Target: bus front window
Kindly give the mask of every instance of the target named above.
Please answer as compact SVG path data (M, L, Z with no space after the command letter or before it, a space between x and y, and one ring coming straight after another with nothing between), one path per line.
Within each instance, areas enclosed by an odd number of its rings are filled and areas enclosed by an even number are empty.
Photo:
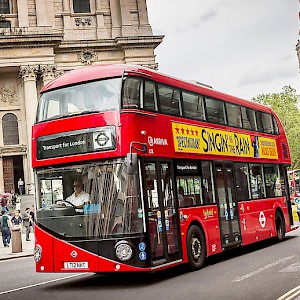
M117 110L119 107L119 102L121 86L121 78L116 78L112 79L109 79L84 83L43 93L41 97L37 115L37 122L41 122L46 120L86 113L106 111L109 110Z
M37 221L44 229L65 237L76 238L106 238L117 235L139 233L143 232L143 211L139 194L138 179L137 175L130 175L126 173L126 165L122 159L111 162L87 164L62 168L52 168L36 172L39 193L37 199Z

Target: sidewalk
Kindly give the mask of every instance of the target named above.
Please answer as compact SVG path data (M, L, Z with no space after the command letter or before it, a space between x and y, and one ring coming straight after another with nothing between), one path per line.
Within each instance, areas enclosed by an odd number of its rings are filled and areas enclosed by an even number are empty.
M3 260L11 259L15 258L24 257L33 256L34 242L34 235L31 231L30 236L31 241L26 241L26 237L25 233L21 234L22 238L22 252L16 253L12 253L12 247L11 242L9 246L10 247L4 247L2 240L2 236L0 236L0 261Z
M33 256L34 242L34 234L31 229L30 237L31 241L26 241L25 228L23 228L23 233L21 234L22 238L22 252L16 253L12 253L12 240L11 242L9 246L10 247L4 247L2 240L1 229L0 232L0 261L3 260L16 258L21 257ZM23 213L27 207L31 208L34 203L34 195L22 195L21 198L21 213ZM13 207L10 202L8 205L9 212L13 214L14 210L14 207Z

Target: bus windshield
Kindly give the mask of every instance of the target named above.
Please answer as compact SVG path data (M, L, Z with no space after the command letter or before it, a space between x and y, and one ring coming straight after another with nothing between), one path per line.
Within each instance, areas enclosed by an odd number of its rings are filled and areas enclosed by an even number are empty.
M114 160L114 161L98 163L92 163L60 168L53 168L39 171L36 173L38 194L37 205L37 222L46 229L63 237L70 238L106 238L117 235L139 233L143 232L143 222L144 216L141 201L139 196L138 175L130 175L126 173L126 165L124 160Z
M84 83L56 90L45 92L41 97L37 114L37 122L41 122L47 120L54 119L81 114L111 110L117 110L119 107L119 97L121 89L121 78L116 78L112 79L109 79Z

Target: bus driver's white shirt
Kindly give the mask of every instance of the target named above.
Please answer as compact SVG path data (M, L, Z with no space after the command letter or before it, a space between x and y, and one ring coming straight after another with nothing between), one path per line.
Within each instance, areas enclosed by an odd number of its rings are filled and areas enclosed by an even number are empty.
M83 191L77 196L75 196L75 192L66 199L66 201L68 201L74 205L77 206L84 205L82 204L86 203L90 201L90 195L88 194ZM76 211L81 212L83 212L83 209L77 209L76 207Z

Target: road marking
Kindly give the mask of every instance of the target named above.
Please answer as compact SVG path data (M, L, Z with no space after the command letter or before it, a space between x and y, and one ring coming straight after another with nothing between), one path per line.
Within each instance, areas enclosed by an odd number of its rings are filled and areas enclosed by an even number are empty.
M86 275L86 274L82 273L84 274L77 274L65 277L52 280L43 282L30 285L14 289L6 291L0 292L0 295L11 293L13 292L22 290L38 286L42 285L59 281L63 280L68 279L79 276Z
M296 287L283 295L276 300L284 300L299 299L294 297L296 297L296 296L300 294L300 285Z
M247 279L262 272L275 266L288 260L292 259L296 257L296 255L291 256L287 257L286 257L272 263L265 266L254 271L239 277L237 277L232 281L235 282L239 282L245 279Z
M295 263L279 271L280 272L300 272L300 262L296 262L298 263Z

